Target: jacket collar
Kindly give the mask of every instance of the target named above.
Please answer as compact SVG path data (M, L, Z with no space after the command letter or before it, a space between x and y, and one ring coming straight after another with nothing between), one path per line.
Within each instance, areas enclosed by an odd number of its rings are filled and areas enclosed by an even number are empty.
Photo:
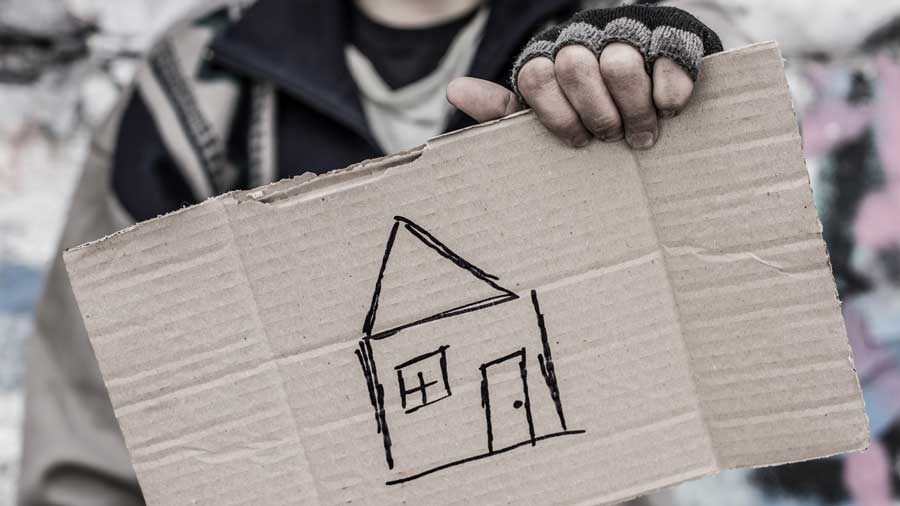
M214 61L245 77L271 83L283 91L348 128L374 145L358 96L357 90L344 59L349 0L260 0L245 12L241 19L221 32L210 45ZM575 0L494 0L490 2L491 11L480 47L469 75L505 84L506 74L511 60L527 39L549 19L570 14L579 6ZM450 127L455 128L465 122L458 114L451 120Z

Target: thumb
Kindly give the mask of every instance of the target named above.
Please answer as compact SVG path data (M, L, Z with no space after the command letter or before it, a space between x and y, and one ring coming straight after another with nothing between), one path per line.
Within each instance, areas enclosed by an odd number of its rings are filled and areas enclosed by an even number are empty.
M461 77L450 82L447 89L447 98L451 104L480 123L497 119L504 117L520 110L517 96L509 90L499 85L489 81L468 77Z

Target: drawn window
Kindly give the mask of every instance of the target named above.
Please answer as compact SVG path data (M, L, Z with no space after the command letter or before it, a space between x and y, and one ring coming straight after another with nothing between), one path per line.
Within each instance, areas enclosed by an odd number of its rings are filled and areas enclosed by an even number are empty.
M448 346L441 346L437 350L413 358L395 367L397 374L402 406L406 413L411 413L421 408L451 396L451 391L448 380L446 353Z

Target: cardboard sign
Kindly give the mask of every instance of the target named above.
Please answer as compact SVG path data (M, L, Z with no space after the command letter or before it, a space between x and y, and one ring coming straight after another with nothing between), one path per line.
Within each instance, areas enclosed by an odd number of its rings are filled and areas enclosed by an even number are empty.
M662 125L661 142L646 153L598 142L578 151L562 145L528 113L440 137L421 148L319 177L299 177L252 191L227 194L67 252L66 261L81 310L147 501L152 505L211 504L319 505L356 504L607 504L727 468L787 463L862 448L868 443L867 423L808 180L780 53L772 43L709 57L689 110Z

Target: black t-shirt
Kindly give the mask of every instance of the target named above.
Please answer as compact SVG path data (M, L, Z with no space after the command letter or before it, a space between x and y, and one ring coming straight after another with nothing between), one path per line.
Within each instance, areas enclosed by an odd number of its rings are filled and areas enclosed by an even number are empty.
M380 76L389 87L397 89L417 81L426 76L436 69L456 35L477 13L477 8L458 18L436 25L421 28L403 29L386 26L371 19L357 8L353 8L350 23L350 42L355 46L369 59Z

